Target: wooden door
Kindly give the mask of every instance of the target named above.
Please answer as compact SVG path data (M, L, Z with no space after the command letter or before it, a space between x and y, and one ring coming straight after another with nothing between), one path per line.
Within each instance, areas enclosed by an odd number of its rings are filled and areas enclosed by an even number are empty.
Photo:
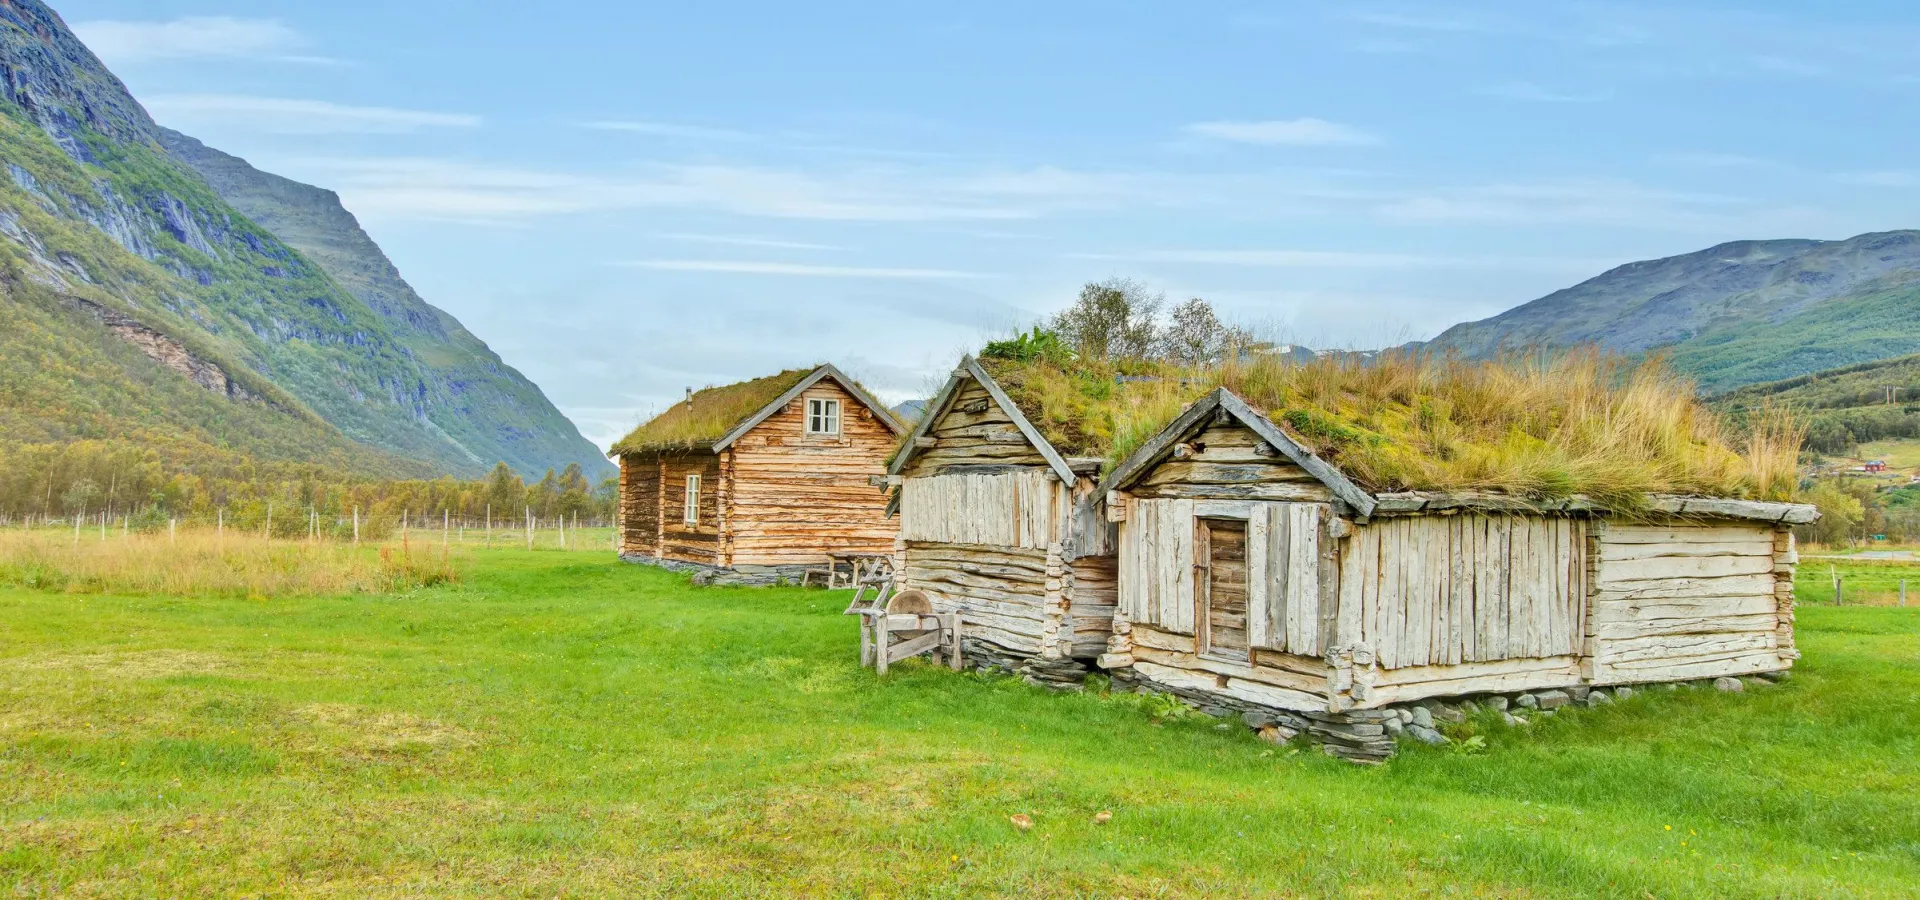
M1196 582L1198 598L1196 620L1202 624L1201 641L1202 652L1239 659L1248 658L1248 522L1236 519L1202 518L1197 520L1196 547Z

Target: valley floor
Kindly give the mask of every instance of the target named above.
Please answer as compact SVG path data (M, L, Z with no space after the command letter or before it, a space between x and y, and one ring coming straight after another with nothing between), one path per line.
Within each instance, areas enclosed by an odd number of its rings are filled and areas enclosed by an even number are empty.
M1805 657L1791 682L1738 695L1646 692L1613 708L1568 711L1523 731L1478 722L1481 752L1413 747L1387 766L1367 769L1259 741L1237 724L1179 715L1139 698L1048 694L1021 684L909 664L882 681L855 666L854 626L839 592L688 588L680 577L612 562L608 553L478 552L463 583L394 596L262 600L84 596L0 588L0 895L689 896L1349 896L1880 897L1920 895L1920 609L1805 606L1799 620ZM1027 833L1008 824L1016 812L1033 818Z

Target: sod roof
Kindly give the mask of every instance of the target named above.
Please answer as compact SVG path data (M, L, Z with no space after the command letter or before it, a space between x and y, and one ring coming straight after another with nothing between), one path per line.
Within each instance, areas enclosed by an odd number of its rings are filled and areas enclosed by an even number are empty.
M1469 361L1396 351L1373 357L1328 356L1306 363L1264 356L1196 369L1149 362L980 360L1021 412L1062 455L1106 457L1110 469L1178 417L1188 405L1223 386L1367 491L1492 491L1539 500L1583 496L1610 508L1639 508L1654 494L1777 500L1790 498L1796 485L1800 431L1782 419L1759 420L1742 434L1700 403L1692 383L1655 362L1636 363L1591 352L1485 361Z
M710 447L812 374L815 368L789 370L759 378L727 385L703 388L641 425L613 446L615 454Z

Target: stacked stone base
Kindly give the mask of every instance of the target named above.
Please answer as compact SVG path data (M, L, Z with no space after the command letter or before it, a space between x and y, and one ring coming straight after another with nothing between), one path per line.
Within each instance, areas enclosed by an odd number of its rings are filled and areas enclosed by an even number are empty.
M962 644L963 661L968 668L1017 676L1031 684L1057 691L1075 691L1084 689L1085 677L1094 671L1089 660L1070 658L1044 658L1021 653L987 641L963 637Z
M1110 671L1116 689L1167 694L1178 698L1202 712L1220 718L1237 717L1264 739L1282 744L1304 735L1330 755L1360 763L1378 763L1392 757L1395 746L1394 736L1388 733L1388 720L1397 721L1397 715L1387 710L1356 710L1340 713L1287 710L1259 705L1211 693L1165 685L1141 676L1130 667Z
M805 565L771 566L741 566L726 568L641 554L622 554L621 559L626 562L642 565L648 565L692 576L694 585L733 586L771 586L783 584L798 584L817 567Z
M1266 740L1283 743L1304 735L1330 755L1359 763L1379 763L1391 758L1401 737L1435 745L1451 743L1440 730L1446 723L1459 723L1484 710L1498 713L1507 725L1524 727L1539 718L1555 716L1560 709L1573 706L1602 707L1647 691L1709 690L1740 693L1749 686L1783 682L1791 676L1785 671L1761 673L1745 679L1730 677L1681 682L1609 687L1575 686L1548 690L1431 699L1381 708L1334 713L1285 710L1253 704L1207 692L1168 686L1145 678L1129 667L1110 671L1116 689L1167 694L1176 697L1201 712L1219 718L1237 717Z

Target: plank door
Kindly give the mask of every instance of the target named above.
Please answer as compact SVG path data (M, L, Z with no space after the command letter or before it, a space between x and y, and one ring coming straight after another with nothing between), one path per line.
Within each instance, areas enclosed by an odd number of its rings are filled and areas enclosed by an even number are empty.
M1248 659L1248 521L1237 519L1201 518L1197 520L1196 545L1196 575L1197 599L1196 620L1202 623L1201 641L1202 652L1240 660Z

